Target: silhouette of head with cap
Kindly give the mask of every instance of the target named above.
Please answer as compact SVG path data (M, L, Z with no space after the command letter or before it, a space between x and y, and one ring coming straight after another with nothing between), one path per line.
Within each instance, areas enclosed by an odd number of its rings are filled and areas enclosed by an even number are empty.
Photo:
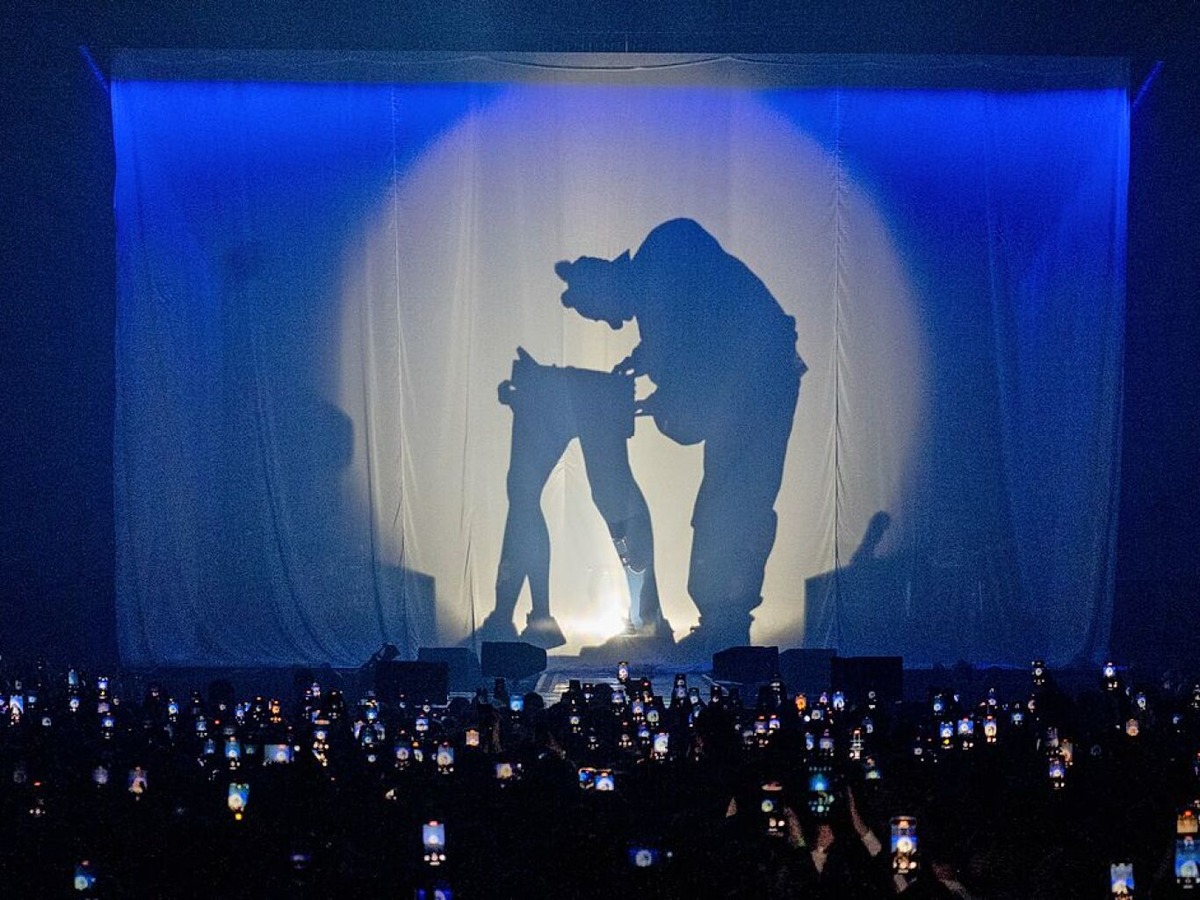
M626 251L612 261L584 255L573 262L561 260L554 265L555 272L568 286L562 297L563 306L575 310L588 319L606 322L612 329L618 329L635 316L629 289L630 252Z

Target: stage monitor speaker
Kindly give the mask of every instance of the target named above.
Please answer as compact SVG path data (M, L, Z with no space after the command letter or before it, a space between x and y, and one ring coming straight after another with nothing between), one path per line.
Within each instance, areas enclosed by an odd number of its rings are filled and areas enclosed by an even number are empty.
M375 690L379 698L386 703L396 703L402 696L410 703L427 702L444 705L448 700L449 665L443 661L379 661L375 669Z
M732 682L740 684L764 684L769 682L778 674L779 660L779 652L777 647L751 646L729 647L714 654L712 658L712 680L719 682Z
M832 689L832 663L837 654L836 650L825 648L799 648L783 651L779 656L779 673L789 694L802 693L815 696Z
M421 662L441 662L447 664L449 691L459 693L472 693L482 684L481 666L478 659L470 649L465 647L423 647L418 650L417 659Z
M547 655L546 650L524 642L492 642L484 641L481 646L480 662L483 677L502 677L506 679L518 680L536 675L544 671L547 665Z
M899 702L903 700L903 667L902 658L897 656L864 656L860 657L834 657L832 661L832 680L834 689L844 691L848 703L865 703L869 691L875 691L877 701L884 703Z

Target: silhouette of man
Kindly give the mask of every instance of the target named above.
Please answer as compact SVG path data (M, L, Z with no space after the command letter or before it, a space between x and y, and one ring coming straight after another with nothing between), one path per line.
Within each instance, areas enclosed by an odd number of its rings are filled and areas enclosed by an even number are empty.
M692 515L693 540L687 589L700 614L699 624L679 644L682 655L699 659L727 646L748 644L752 610L760 604L765 565L775 539L777 519L774 512L804 364L797 353L795 324L756 275L692 219L672 219L653 229L633 256L627 251L611 261L589 257L556 263L556 272L568 285L561 302L586 317L617 329L636 318L641 341L614 371L651 378L657 389L638 404L637 413L652 416L661 433L682 445L704 442L703 476Z

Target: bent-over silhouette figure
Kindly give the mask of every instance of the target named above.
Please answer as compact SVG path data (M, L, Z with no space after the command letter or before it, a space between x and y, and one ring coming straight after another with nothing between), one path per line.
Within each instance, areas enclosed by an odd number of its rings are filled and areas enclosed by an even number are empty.
M637 405L637 413L651 415L662 433L680 444L704 443L703 476L692 515L693 538L688 590L700 614L699 625L679 643L684 655L704 658L724 647L749 643L751 611L760 605L765 566L774 542L777 522L774 505L779 489L801 378L807 368L796 351L795 321L780 306L760 279L693 220L677 218L655 227L633 255L627 251L611 261L587 256L556 264L556 271L568 286L561 299L565 306L616 329L636 319L641 341L615 371L632 377L649 376L657 389Z

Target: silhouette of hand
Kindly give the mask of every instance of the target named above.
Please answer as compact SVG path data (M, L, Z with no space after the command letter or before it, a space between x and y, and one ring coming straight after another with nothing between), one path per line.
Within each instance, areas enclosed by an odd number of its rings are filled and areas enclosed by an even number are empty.
M654 392L639 401L635 401L634 412L635 416L652 416L656 415L656 409L658 405L657 396L657 392Z
M618 363L612 370L612 374L630 375L635 376L639 374L636 370L633 355L631 354Z

